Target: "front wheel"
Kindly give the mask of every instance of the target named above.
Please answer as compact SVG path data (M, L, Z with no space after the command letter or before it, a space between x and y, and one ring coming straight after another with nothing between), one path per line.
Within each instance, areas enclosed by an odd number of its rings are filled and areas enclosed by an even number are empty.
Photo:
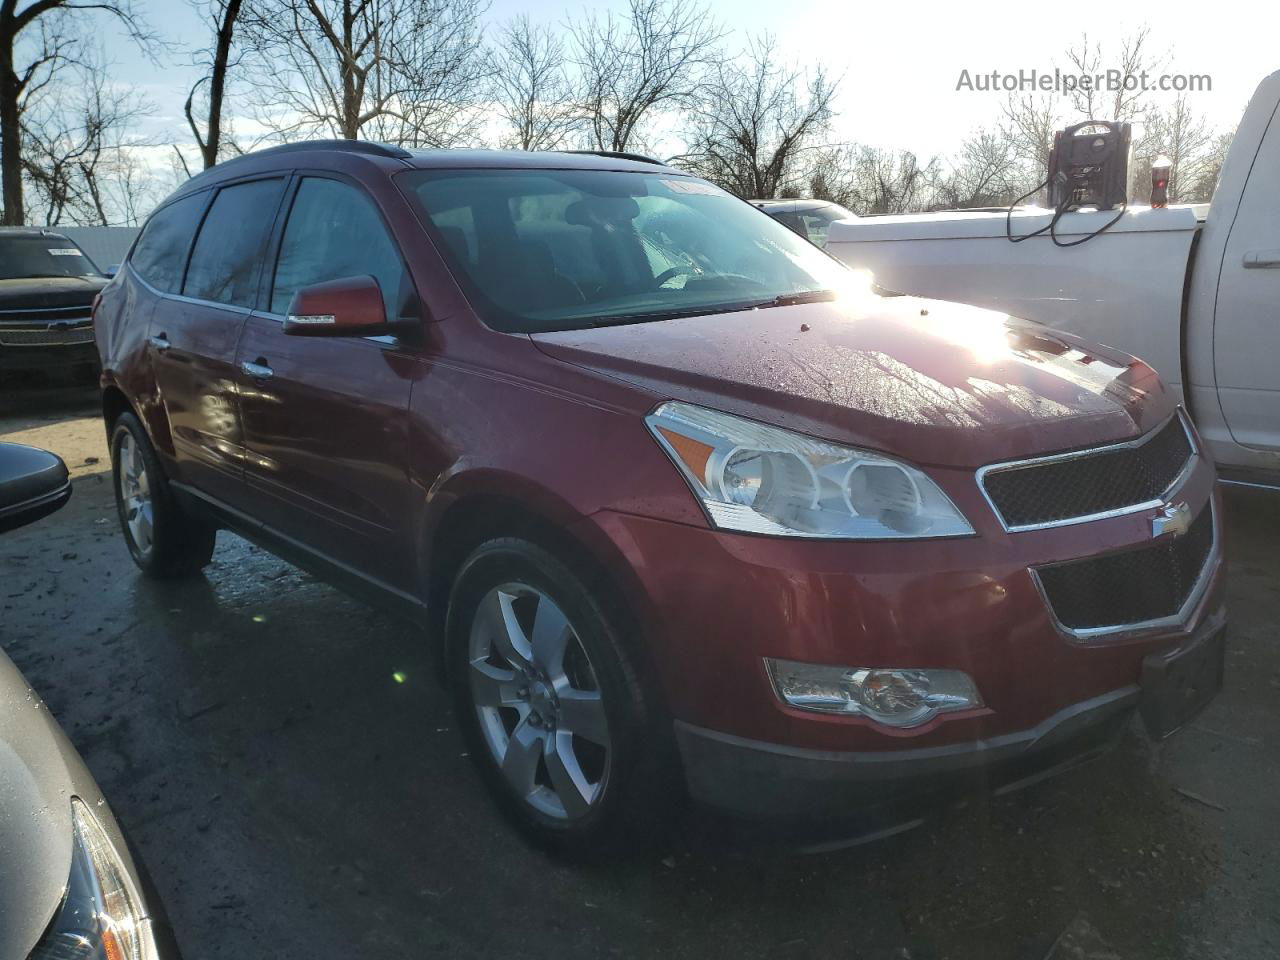
M174 499L156 454L142 425L132 413L122 413L113 426L111 445L113 477L119 518L128 549L137 566L149 577L167 579L194 575L210 562L215 545L216 529L204 519L188 515Z
M522 540L502 539L482 544L464 564L451 593L447 630L450 676L459 720L487 782L504 809L535 844L579 857L597 856L633 842L659 821L670 800L652 708L601 603L569 568L540 547Z

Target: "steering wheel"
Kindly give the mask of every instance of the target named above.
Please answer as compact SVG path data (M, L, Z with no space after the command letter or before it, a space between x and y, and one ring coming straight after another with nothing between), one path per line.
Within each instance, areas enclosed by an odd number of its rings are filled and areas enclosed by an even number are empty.
M665 283L679 275L697 275L699 271L687 266L675 266L665 270L653 279L653 289L661 288Z

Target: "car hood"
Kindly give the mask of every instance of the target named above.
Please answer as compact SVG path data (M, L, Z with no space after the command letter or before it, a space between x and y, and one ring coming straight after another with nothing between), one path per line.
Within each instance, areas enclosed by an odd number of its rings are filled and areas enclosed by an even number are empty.
M91 304L94 298L110 281L106 278L69 278L25 278L0 280L0 312L27 309L53 308L67 306L82 306Z
M867 293L827 302L532 335L543 353L643 387L658 399L684 399L839 442L872 448L926 464L965 467L1131 438L1154 426L1171 412L1175 403L1150 367L1127 355L1030 322L963 305L905 297L880 297Z
M42 935L61 900L70 874L73 829L70 799L74 795L96 803L96 789L85 798L83 766L44 705L9 659L0 651L0 957L26 957Z

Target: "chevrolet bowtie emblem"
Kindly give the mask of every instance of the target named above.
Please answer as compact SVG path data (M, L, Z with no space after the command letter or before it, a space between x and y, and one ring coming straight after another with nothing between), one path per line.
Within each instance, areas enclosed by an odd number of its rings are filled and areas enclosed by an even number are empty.
M1191 524L1191 511L1189 505L1185 502L1175 504L1165 504L1151 520L1152 538L1158 538L1165 535L1180 535L1186 532Z

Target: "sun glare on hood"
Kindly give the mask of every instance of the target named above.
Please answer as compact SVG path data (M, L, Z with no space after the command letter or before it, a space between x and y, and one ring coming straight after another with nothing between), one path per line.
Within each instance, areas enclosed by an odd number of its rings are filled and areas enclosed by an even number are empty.
M967 350L977 362L987 365L1006 358L1011 354L1008 323L1011 319L1008 315L969 305L948 303L937 308L923 308L917 321L936 336Z

